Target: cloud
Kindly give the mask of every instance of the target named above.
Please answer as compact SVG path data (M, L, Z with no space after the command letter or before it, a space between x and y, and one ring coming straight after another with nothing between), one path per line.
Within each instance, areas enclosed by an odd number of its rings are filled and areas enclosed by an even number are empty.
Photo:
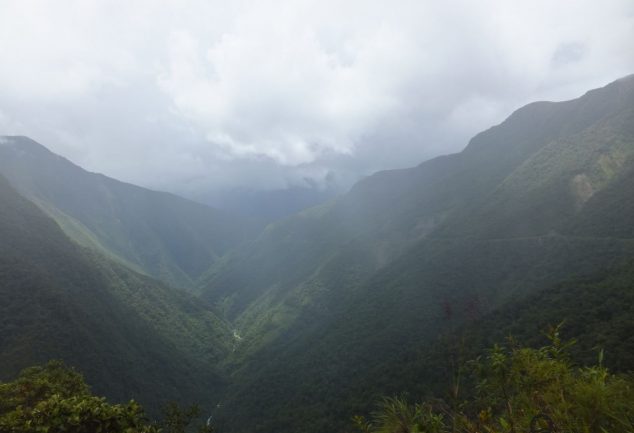
M235 30L225 35L200 55L199 43L187 32L175 32L170 37L170 72L159 79L159 84L172 97L179 112L205 130L207 139L231 158L265 156L282 165L310 164L326 152L350 154L361 136L378 120L397 109L401 102L397 97L400 86L407 81L404 76L412 73L411 53L405 49L407 42L401 34L387 27L368 35L344 38L332 48L317 33L318 29L304 26L287 15L261 20L263 11L252 11L246 17L242 17ZM277 29L269 33L269 27ZM392 71L385 70L389 64Z
M628 0L580 0L507 2L499 0L408 1L236 1L228 2L197 0L82 1L8 0L0 3L0 126L3 132L29 135L87 168L140 184L182 192L235 187L278 188L312 179L339 179L342 184L379 169L414 165L433 155L459 150L474 133L500 121L514 109L535 99L567 99L634 71L634 4Z

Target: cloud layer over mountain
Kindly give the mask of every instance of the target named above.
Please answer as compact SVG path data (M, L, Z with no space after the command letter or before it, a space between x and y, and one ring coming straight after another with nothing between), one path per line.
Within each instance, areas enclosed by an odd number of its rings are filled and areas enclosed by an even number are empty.
M512 110L534 99L565 99L634 71L634 3L628 0L581 0L505 2L501 0L436 2L432 1L205 1L201 0L81 1L8 0L0 3L0 134L27 134L85 167L147 186L189 192L238 186L276 188L311 180L344 184L378 169L413 165L430 156L460 149L471 135L501 120Z

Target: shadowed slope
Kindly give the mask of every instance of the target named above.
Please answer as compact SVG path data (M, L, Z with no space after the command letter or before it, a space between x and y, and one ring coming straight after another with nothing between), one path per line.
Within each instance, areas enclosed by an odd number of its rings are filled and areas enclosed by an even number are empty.
M95 248L142 272L176 286L189 286L219 257L254 233L254 228L250 223L197 203L166 193L152 191L86 171L26 137L0 137L0 173L6 177L18 191L36 203L59 223L66 233L82 245Z
M216 367L228 352L231 336L224 322L215 317L203 303L186 294L131 271L71 242L55 223L33 204L17 194L0 175L0 316L0 379L10 378L23 368L57 358L79 368L96 391L119 401L136 398L155 412L159 402L171 399L208 401L221 390L222 384Z

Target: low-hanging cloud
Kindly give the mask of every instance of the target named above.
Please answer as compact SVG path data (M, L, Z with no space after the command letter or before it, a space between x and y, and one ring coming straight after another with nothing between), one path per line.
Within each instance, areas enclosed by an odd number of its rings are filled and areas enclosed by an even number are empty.
M274 15L263 21L266 10L252 10L238 20L237 27L207 49L201 49L197 40L185 31L172 33L169 44L170 60L169 72L158 79L161 88L171 95L179 112L196 123L205 131L207 139L230 157L265 156L282 165L295 165L311 163L327 152L351 154L360 137L384 117L397 110L404 103L399 96L403 86L412 81L417 68L407 36L396 29L384 26L366 33L343 36L333 44L332 35L319 35L317 29L306 25L289 14Z
M412 165L436 154L459 150L474 133L502 120L512 110L534 99L566 99L634 71L634 4L628 0L591 1L581 0L506 2L501 0L473 1L272 1L78 1L10 0L0 3L0 133L30 135L81 165L136 183L183 192L234 187L276 188L311 180L336 179L344 185L360 176L379 169Z

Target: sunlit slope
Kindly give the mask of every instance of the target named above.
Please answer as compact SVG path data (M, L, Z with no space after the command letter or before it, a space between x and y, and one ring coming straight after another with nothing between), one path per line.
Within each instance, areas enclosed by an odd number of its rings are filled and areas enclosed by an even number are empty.
M254 230L248 222L200 204L166 193L152 191L114 180L105 176L88 172L26 137L0 137L0 174L4 175L19 192L35 202L59 223L66 233L82 245L92 247L142 272L176 286L189 286L220 256L243 241Z
M172 399L187 401L209 401L223 386L217 367L230 349L231 336L225 323L209 312L208 306L186 294L131 271L73 243L60 229L57 224L32 203L17 194L4 178L0 177L0 339L0 379L7 379L14 376L20 369L56 358L78 367L96 391L117 400L137 399L155 410L159 402Z
M364 389L383 393L379 372L396 371L411 348L423 349L439 333L468 319L512 304L542 288L576 276L592 275L634 255L632 191L634 136L634 77L629 77L564 103L535 103L518 110L503 123L476 136L462 153L431 160L412 169L380 173L359 183L350 193L330 205L310 210L271 227L258 240L212 269L202 288L207 299L223 304L247 337L236 362L252 361L236 373L239 377L226 405L239 432L242 419L265 418L261 431L328 431L338 411L354 414L356 402L369 401ZM321 420L308 426L301 419ZM274 420L266 413L284 413Z

